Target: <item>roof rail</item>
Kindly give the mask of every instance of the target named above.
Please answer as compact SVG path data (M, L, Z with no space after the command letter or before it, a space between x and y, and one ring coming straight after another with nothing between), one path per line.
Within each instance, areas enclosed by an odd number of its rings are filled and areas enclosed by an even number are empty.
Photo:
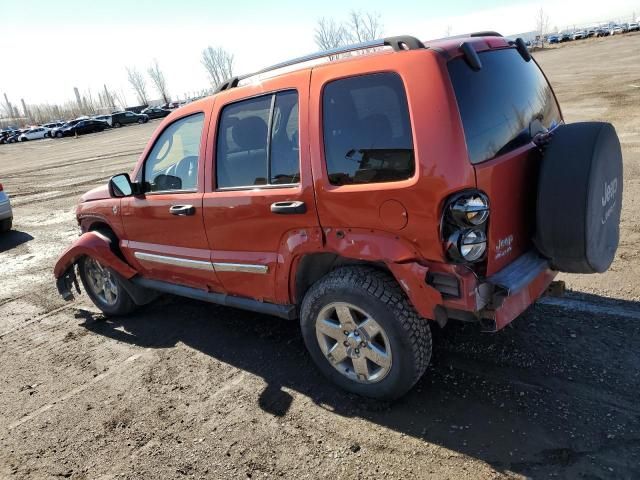
M328 50L321 51L308 55L296 58L279 63L255 72L237 77L233 77L222 84L216 89L216 93L236 87L240 81L248 78L266 73L275 70L314 60L357 51L380 47L389 46L395 51L413 50L426 48L424 44L416 38L411 36L394 36L365 42L348 45Z
M503 35L497 32L493 31L481 31L479 32L475 32L470 34L469 36L472 37L503 37Z
M221 84L217 87L214 93L218 93L222 91L236 87L238 84L240 79L237 77L231 77L231 78L227 80Z

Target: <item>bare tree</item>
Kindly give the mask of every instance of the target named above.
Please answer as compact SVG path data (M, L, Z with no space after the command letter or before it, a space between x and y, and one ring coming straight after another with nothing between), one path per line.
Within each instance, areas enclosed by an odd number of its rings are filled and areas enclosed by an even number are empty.
M343 28L346 34L348 41L355 43L361 43L377 39L381 37L383 32L383 27L380 18L380 14L375 13L352 10L349 15L349 19Z
M447 25L445 29L445 38L447 38L451 36L452 32L452 27L451 25Z
M212 86L215 88L233 76L234 55L220 47L213 48L212 46L208 46L202 53L201 63L208 72Z
M538 11L535 18L536 20L536 31L540 37L540 41L542 46L544 46L544 36L547 32L549 28L550 21L548 16L542 7Z
M319 49L324 50L331 50L345 45L348 41L348 36L343 25L336 23L334 19L322 17L317 22L314 34L314 40Z
M164 103L168 103L170 101L170 97L167 89L166 82L164 75L159 66L157 59L154 59L152 64L147 71L154 85L159 93L162 97Z
M133 68L127 67L128 80L131 86L136 93L138 101L140 105L144 105L148 104L146 86L146 82L142 74L134 67Z

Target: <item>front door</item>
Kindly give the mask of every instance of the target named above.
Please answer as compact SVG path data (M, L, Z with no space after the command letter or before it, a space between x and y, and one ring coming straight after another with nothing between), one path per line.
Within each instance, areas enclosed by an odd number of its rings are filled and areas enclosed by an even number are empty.
M127 239L122 246L129 260L135 262L144 277L210 290L219 290L219 284L210 260L210 251L203 225L202 188L204 175L199 175L199 166L204 148L203 126L207 125L208 114L196 111L179 118L165 128L156 138L140 171L136 172L136 180L142 183L144 191L142 195L124 198L121 205L123 225Z
M231 294L277 303L287 303L288 299L286 281L276 282L276 278L286 278L286 274L278 275L278 269L287 270L292 251L301 243L314 241L319 224L316 212L309 155L309 141L306 126L309 71L303 71L222 93L217 99L212 116L217 120L210 130L208 151L211 159L207 184L209 191L205 192L203 203L205 229L212 251L212 262L225 291Z

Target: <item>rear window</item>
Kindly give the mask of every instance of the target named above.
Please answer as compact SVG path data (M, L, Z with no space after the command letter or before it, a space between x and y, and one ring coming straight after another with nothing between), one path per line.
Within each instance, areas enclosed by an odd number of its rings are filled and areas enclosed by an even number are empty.
M463 124L469 156L472 163L476 164L513 150L530 142L535 134L545 128L549 130L561 122L560 112L552 91L542 73L534 61L526 62L515 49L506 49L479 53L483 68L478 71L472 70L462 57L450 62L448 67Z
M347 78L328 83L323 92L323 126L326 163L330 184L338 185L388 182L404 180L413 176L415 168L412 135L406 96L401 78L396 73L379 73Z

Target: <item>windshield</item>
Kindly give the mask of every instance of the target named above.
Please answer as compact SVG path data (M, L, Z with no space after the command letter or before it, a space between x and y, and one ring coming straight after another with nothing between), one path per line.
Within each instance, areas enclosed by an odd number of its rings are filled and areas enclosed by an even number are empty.
M516 49L510 48L479 53L483 68L477 72L469 67L464 58L457 58L449 62L448 67L463 125L470 161L477 164L513 150L530 142L536 133L553 128L562 121L559 109L551 88L539 68L534 61L526 62Z

